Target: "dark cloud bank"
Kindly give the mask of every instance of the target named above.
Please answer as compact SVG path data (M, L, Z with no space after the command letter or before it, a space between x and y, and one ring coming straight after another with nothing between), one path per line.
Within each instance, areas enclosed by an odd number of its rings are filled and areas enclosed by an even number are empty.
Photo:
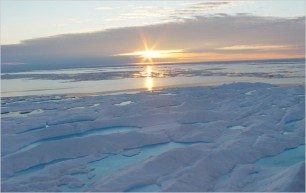
M197 17L193 19L188 19L182 22L176 22L147 26L121 28L91 33L74 34L70 34L27 40L19 44L2 46L2 64L18 62L26 64L22 65L43 66L46 68L56 68L62 66L80 66L103 65L112 65L124 63L131 63L136 61L134 57L120 56L116 56L117 54L130 52L136 50L144 50L141 37L145 37L150 45L152 45L158 42L157 49L183 49L190 52L210 52L221 53L225 50L218 50L219 48L237 45L281 45L290 46L291 49L285 51L294 54L304 54L305 17L293 18L260 17L242 14L234 16L224 15L223 14L207 17ZM235 50L227 51L228 52L235 52Z

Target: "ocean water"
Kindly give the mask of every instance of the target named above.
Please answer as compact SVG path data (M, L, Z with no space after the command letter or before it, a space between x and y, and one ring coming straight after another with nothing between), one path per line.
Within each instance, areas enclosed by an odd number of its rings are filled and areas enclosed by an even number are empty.
M239 62L202 63L184 64L175 64L159 65L155 64L145 65L130 65L97 67L87 68L40 70L13 72L1 71L2 86L1 93L3 97L18 96L41 95L72 94L76 95L83 94L108 94L125 93L143 91L156 91L165 88L218 85L226 83L241 82L259 82L275 84L304 84L305 72L305 60L275 60Z

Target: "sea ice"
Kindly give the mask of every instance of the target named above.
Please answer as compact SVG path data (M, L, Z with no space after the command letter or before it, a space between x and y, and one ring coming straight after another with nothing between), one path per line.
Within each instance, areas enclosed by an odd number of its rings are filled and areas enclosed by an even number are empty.
M135 102L129 101L125 101L117 104L114 105L119 106L123 106L128 105L133 103Z
M62 96L34 96L2 98L2 154L1 161L2 191L101 191L166 191L170 192L241 191L305 191L305 108L304 86L281 86L259 83L235 83L218 86L166 89L159 92L145 92L107 96L84 96L80 97ZM20 112L30 112L23 116L19 116ZM13 112L19 112L17 115L11 116Z

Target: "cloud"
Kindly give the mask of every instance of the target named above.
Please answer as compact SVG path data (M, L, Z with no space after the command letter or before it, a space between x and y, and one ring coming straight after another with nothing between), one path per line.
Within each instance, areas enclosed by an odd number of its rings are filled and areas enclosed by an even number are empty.
M171 18L179 20L182 19L191 18L197 15L200 15L205 13L209 13L209 11L216 10L222 8L223 8L226 6L233 5L241 2L236 1L236 2L233 1L209 1L211 2L206 2L194 3L188 4L185 8L177 10L171 16Z
M276 50L282 49L280 50L285 49L290 49L293 47L289 45L233 45L235 46L230 46L226 47L218 48L218 50L235 50L239 51L244 50L263 50L261 51L273 50L278 49Z
M95 10L111 10L113 8L104 6L102 7L96 7Z
M215 10L220 8L224 8L224 6L230 5L237 4L237 2L229 1L210 1L206 2L202 2L183 4L183 7L177 8L162 6L131 6L128 12L119 14L116 18L113 18L114 22L116 20L126 20L137 19L144 20L148 18L150 19L155 18L161 19L163 21L173 21L180 20L188 18L192 18L197 15L202 15L205 13L209 13L209 11ZM102 10L105 7L101 7Z
M115 18L114 19L126 20L135 19L145 20L149 18L149 19L156 18L161 18L165 20L168 19L169 16L173 14L175 14L176 10L172 8L168 7L154 6L137 6L130 8L130 11L124 13L118 14L119 15Z
M250 58L250 56L259 57L267 57L269 53L271 57L304 57L305 44L305 17L290 18L263 17L248 15L240 15L235 16L225 15L221 15L206 17L198 17L181 21L153 25L133 27L120 28L90 33L72 34L61 35L24 41L20 44L8 45L2 46L2 62L18 62L41 65L50 65L61 64L65 65L94 63L99 64L112 64L126 62L135 62L135 57L127 56L114 56L123 53L129 53L144 49L144 39L148 45L155 45L155 49L162 50L184 50L190 57L187 59L192 60L192 56L198 60L204 60L208 58L207 53L210 53L210 59L218 60L223 58L230 59L234 51L238 58Z
M190 8L194 10L213 9L217 8L224 5L227 5L233 2L227 1L212 1L210 2L202 2L191 5Z

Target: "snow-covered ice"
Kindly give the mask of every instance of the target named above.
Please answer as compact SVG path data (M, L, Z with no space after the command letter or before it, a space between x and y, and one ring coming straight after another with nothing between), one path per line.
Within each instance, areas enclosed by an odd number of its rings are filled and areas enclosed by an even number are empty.
M167 89L156 92L145 92L106 96L85 96L79 97L63 96L31 96L2 98L2 155L1 159L2 191L126 191L130 192L145 191L191 192L196 191L305 191L305 112L304 86L279 86L261 83L234 83L217 86Z
M117 104L114 105L119 106L123 106L128 105L133 103L135 102L129 101L125 101Z

